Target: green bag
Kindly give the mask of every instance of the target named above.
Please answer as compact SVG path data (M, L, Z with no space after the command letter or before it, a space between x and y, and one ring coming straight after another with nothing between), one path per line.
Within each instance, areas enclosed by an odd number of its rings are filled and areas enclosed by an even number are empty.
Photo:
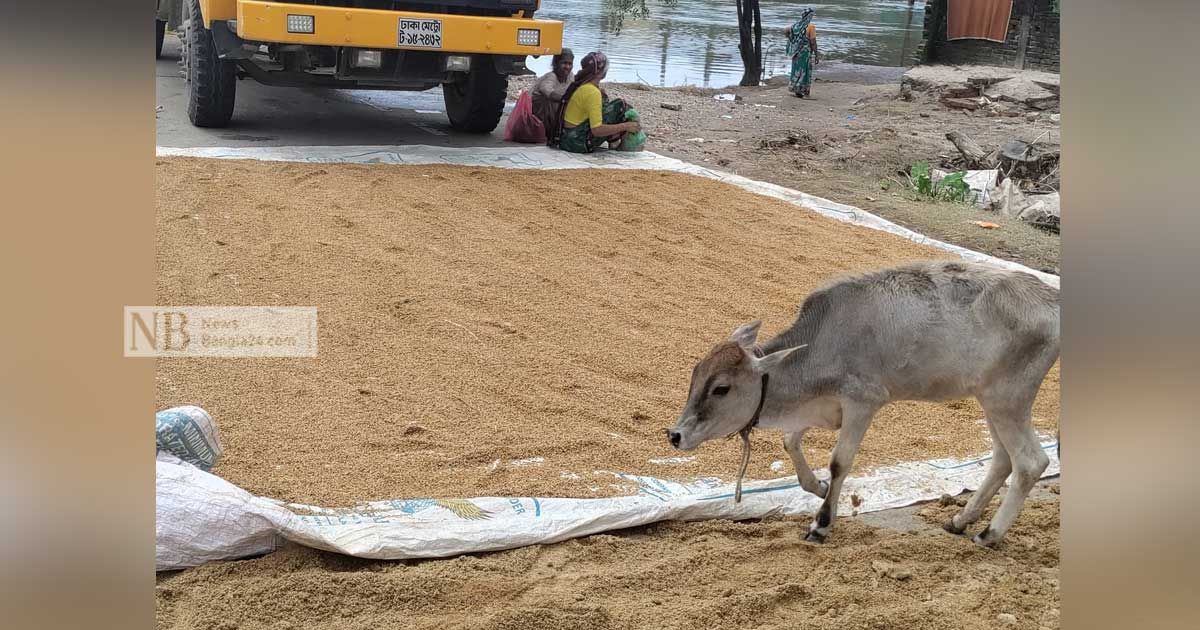
M632 134L625 135L618 150L624 151L635 152L642 150L646 141L646 135L643 130ZM625 121L638 121L639 117L637 112L634 108L630 107L626 110L625 117Z

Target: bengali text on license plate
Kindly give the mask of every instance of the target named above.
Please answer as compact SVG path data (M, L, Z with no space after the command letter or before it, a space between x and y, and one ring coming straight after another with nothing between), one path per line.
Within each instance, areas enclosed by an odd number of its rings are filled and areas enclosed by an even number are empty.
M407 19L401 18L399 22L398 37L398 45L405 47L436 48L442 48L442 21L435 19Z

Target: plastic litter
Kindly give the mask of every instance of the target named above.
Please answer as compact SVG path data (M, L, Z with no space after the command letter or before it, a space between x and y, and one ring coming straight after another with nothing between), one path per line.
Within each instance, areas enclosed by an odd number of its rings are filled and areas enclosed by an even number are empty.
M999 177L999 169L988 169L986 170L972 170L967 172L963 179L975 194L975 198L974 203L977 207L986 208L991 205L990 191Z
M983 170L966 170L963 180L972 192L975 206L986 209L992 206L995 185L1000 173L999 169L987 169ZM951 174L940 169L932 169L930 173L932 181L936 182Z

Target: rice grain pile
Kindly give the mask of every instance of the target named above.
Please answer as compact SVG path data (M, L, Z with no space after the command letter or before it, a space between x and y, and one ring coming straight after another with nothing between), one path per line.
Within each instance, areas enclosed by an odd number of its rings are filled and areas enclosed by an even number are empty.
M947 255L891 235L845 224L714 181L674 173L637 171L523 171L449 166L329 165L167 158L157 160L158 305L315 305L319 312L319 356L314 359L164 359L157 362L156 405L198 404L209 410L221 427L227 453L214 472L258 495L331 507L387 498L501 495L596 497L632 492L602 470L682 479L711 475L732 478L739 457L736 441L711 443L688 455L672 451L663 435L684 402L692 363L737 325L761 317L764 337L789 326L806 294L840 274ZM883 409L862 445L856 470L902 461L969 455L989 450L981 411L973 400L943 404L899 403ZM749 478L777 478L772 462L786 459L777 433L755 432ZM1034 408L1037 428L1053 434L1058 420L1058 368L1053 369ZM810 463L825 466L835 434L813 430L806 441Z

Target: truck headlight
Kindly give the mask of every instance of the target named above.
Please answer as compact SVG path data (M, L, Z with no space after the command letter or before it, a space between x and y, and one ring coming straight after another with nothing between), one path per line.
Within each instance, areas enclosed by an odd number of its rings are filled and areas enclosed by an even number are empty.
M310 15L298 15L288 14L286 19L287 25L287 31L290 33L296 33L311 34L315 32L315 17Z
M530 46L536 46L540 45L540 29L527 29L521 28L517 30L517 42L519 45Z
M471 62L471 57L464 55L448 55L446 58L446 70L452 72L466 72L470 70Z

